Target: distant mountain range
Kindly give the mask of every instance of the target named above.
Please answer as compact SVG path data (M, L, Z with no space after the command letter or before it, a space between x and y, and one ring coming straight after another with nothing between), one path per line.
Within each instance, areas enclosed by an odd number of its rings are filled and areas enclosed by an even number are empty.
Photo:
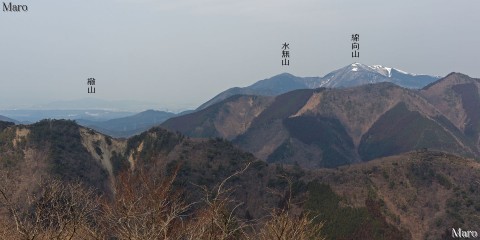
M9 122L17 123L19 122L15 120L4 116L0 115L0 121Z
M281 74L268 79L259 81L251 86L244 88L232 88L219 94L211 100L200 106L197 111L232 96L239 95L276 96L297 89L312 89L320 87L341 88L380 82L390 82L402 86L410 88L421 88L438 79L439 77L424 75L418 75L412 74L393 68L383 67L379 65L371 66L367 66L359 63L355 63L340 69L332 72L323 77L306 77L308 78L297 77L287 73ZM105 121L89 121L82 119L77 120L81 125L93 128L103 133L116 137L128 137L139 133L159 124L172 117L186 114L189 112L184 112L177 115L168 112L156 111L158 112L146 111L133 116L128 116L118 119L113 119ZM184 125L196 124L191 123L188 117ZM223 130L226 131L232 131L231 127Z
M45 110L37 109L17 109L15 110L0 110L0 114L16 120L23 123L33 123L39 121L43 119L67 119L71 120L84 119L94 121L104 121L117 118L120 118L133 115L135 112L116 111L106 110L85 109L81 110L53 110L43 109Z
M0 121L12 122L16 124L31 124L39 121L43 119L61 119L74 120L79 124L86 127L94 129L104 134L114 137L129 137L138 134L164 122L166 120L172 117L189 113L192 111L187 111L176 114L170 112L150 110L144 111L136 114L131 112L120 112L100 110L0 110L0 113L4 113L17 119L14 119L0 115Z
M31 106L30 109L45 110L49 110L53 109L58 110L101 110L121 112L136 112L143 111L147 109L153 109L161 107L158 103L142 101L130 100L106 100L95 98L83 98L85 99L67 100L59 101L55 101L43 104L36 104Z
M200 106L197 110L203 109L213 104L221 101L231 96L239 94L244 95L251 95L274 96L298 89L313 89L321 87L334 88L338 88L358 86L366 84L384 82L390 82L400 86L408 88L419 89L439 79L441 77L426 75L419 75L405 72L394 68L386 67L379 65L368 66L360 63L355 63L329 73L323 77L299 77L286 73L281 74L268 79L259 81L247 87L242 88L238 87L231 88L219 94L210 100Z
M285 205L285 195L290 193L295 211L314 214L319 222L324 222L323 234L330 239L380 239L447 239L453 226L464 226L469 229L478 229L477 213L480 209L480 163L480 80L458 73L453 73L420 89L404 88L388 82L374 83L354 87L336 88L297 89L275 96L235 95L201 110L178 114L150 110L131 116L104 121L78 120L85 128L72 121L62 120L45 120L29 125L15 125L1 120L13 120L0 116L0 173L9 175L10 195L22 197L29 191L36 192L38 179L57 178L65 182L80 182L85 186L95 188L98 193L110 196L125 172L142 173L148 178L154 179L174 173L176 177L173 192L180 191L188 204L194 202L192 212L204 195L204 190L225 184L230 196L243 204L237 206L233 215L243 219L265 219L269 209ZM0 221L12 222L10 215L0 214ZM178 132L194 137L215 139L195 139L186 137ZM128 138L110 138L116 136L135 135ZM149 128L167 119L160 127ZM277 191L283 194L269 194L268 190ZM111 134L109 137L91 128ZM250 168L239 172L248 163Z
M0 114L7 116L12 122L27 124L36 122L43 119L68 119L75 120L80 124L115 137L126 137L134 135L153 127L174 116L184 115L190 111L181 112L177 115L164 111L144 111L137 114L136 110L157 105L153 103L134 101L109 101L89 98L85 99L53 102L46 104L38 104L28 109L0 110ZM197 111L205 108L235 95L276 96L296 89L314 89L319 87L338 88L348 87L380 82L391 82L409 88L421 88L440 78L435 76L410 74L394 68L383 67L379 65L369 66L358 63L355 63L332 72L322 77L297 77L287 73L281 74L268 79L259 81L249 87L241 88L231 88L219 94L207 102L198 107Z
M77 120L79 119L98 122L99 121L104 121L131 116L147 109L161 109L161 104L141 101L123 100L117 100L111 101L94 98L85 98L83 99L58 101L42 104L34 104L29 106L25 106L12 108L6 108L0 109L0 114L23 123L33 123L43 119L64 119Z
M471 78L463 74L453 73L419 90L403 88L391 83L377 83L342 89L331 89L325 88L296 90L277 96L253 96L237 95L196 112L167 120L162 126L171 130L176 130L193 137L219 137L232 140L239 147L269 162L297 163L305 167L332 167L401 153L424 148L429 148L470 157L480 158L480 112L480 80Z
M177 115L173 113L161 111L148 110L131 116L103 121L94 121L86 120L82 119L76 120L80 125L95 129L95 130L113 137L127 137L135 135L147 130L153 126L158 125L162 123L166 120Z

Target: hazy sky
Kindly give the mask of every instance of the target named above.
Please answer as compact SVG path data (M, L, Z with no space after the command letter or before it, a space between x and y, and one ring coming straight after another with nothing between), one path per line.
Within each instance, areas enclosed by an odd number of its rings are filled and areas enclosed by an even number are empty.
M398 68L410 72L444 76L453 71L465 73L473 77L480 77L480 13L480 0L410 0L396 1L374 0L354 1L334 0L330 1L308 0L105 0L98 1L85 0L12 0L12 4L28 4L29 11L25 13L0 12L0 100L4 105L12 103L32 104L42 102L93 97L87 93L87 78L96 77L96 98L111 100L129 99L154 102L166 108L196 107L225 89L236 86L246 86L285 71L300 76L322 76L333 70L357 61L367 64L379 64ZM360 34L360 59L351 58L351 36L354 32ZM281 48L283 41L290 44L290 66L281 66Z

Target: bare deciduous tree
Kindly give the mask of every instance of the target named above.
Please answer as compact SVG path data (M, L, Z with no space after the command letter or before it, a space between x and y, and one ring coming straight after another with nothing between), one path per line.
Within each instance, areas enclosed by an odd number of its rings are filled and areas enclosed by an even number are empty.
M192 240L197 239L217 239L221 240L236 239L247 239L249 238L245 230L250 226L247 223L236 217L235 212L238 207L243 204L234 200L231 196L234 188L225 188L225 185L229 179L241 174L250 166L249 162L244 168L236 172L225 179L216 187L212 191L208 190L206 186L201 186L204 192L203 202L206 206L199 210L188 224L187 231L184 238Z
M124 172L118 177L115 189L115 196L113 201L105 200L102 205L103 209L103 222L104 228L108 229L107 236L114 237L120 239L142 240L157 239L179 239L179 232L177 228L181 226L180 221L180 215L186 211L189 207L182 199L181 194L177 191L173 190L172 185L176 175L175 173L172 177L156 178L145 175L141 172L134 173L128 172Z
M320 234L324 223L315 223L314 218L310 218L307 213L301 213L295 214L293 209L292 196L292 180L286 176L279 176L288 182L288 188L285 193L273 192L278 195L285 198L285 205L280 209L272 209L268 220L263 225L260 230L259 235L257 238L263 240L291 240L289 239L304 240L315 239L321 240L326 239Z
M227 187L227 181L245 172L251 164L247 163L245 167L229 176L212 189L203 186L199 187L204 191L202 202L186 203L181 192L175 189L174 182L178 168L170 177L146 175L140 170L122 173L117 177L112 198L98 196L92 189L86 188L81 183L64 183L59 180L45 180L32 188L37 190L21 194L12 194L15 184L8 184L6 180L0 187L0 213L10 218L0 218L0 239L42 240L89 239L152 240L156 239L183 240L221 240L246 239L279 240L296 239L300 240L321 239L321 231L323 224L317 224L305 213L295 213L292 201L292 182L287 176L288 189L277 192L287 203L279 209L273 209L268 217L259 221L258 226L237 217L236 210L243 205L232 196L236 187Z
M321 236L321 231L324 223L317 224L305 214L296 215L287 210L283 209L284 210L273 210L271 214L270 219L266 221L260 231L258 238L264 240L285 240L296 239L300 240L319 239L317 240L326 239Z
M27 196L22 196L27 200L23 202L19 199L14 199L9 195L7 186L1 186L0 191L4 205L12 218L17 237L12 235L11 239L23 239L27 240L40 239L77 239L94 238L92 227L92 221L99 205L93 190L86 188L81 183L64 183L59 180L44 180L39 184L38 189L35 194L31 194Z

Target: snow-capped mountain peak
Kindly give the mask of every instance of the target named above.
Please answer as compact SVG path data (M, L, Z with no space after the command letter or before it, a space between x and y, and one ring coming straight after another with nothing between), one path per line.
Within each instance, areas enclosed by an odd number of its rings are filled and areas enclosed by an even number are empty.
M334 71L320 78L316 81L310 81L308 87L312 88L321 87L347 87L380 82L390 82L408 88L420 88L425 85L438 79L440 77L433 76L412 74L395 68L387 67L380 65L367 65L356 62Z
M362 70L368 70L368 68L369 66L356 62L354 63L353 63L349 66L348 67L349 69L347 70L355 72Z
M370 68L376 72L382 75L387 77L391 77L391 72L392 68L388 67L385 67L381 65L372 65L374 66L369 66L369 68Z
M391 78L392 76L392 69L399 73L406 75L415 76L417 76L417 74L408 73L408 72L395 68L387 67L380 65L371 65L373 66L369 66L369 68L384 76Z
M376 83L387 82L395 84L406 88L419 89L441 78L437 76L411 74L397 69L380 65L372 65L370 66L356 62L335 70L321 77L298 77L288 74L281 74L268 79L261 80L250 86L242 88L233 88L219 94L209 101L197 109L203 109L213 104L223 100L231 96L240 94L273 96L298 89L313 89L322 87L329 88L344 88Z

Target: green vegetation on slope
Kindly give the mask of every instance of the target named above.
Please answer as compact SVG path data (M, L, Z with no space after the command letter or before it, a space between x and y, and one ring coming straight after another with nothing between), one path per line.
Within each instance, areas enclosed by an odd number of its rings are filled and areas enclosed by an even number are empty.
M371 196L365 201L366 207L355 208L346 206L340 206L340 197L333 192L329 185L313 181L308 184L308 198L305 206L305 210L309 211L311 215L316 217L317 222L325 222L323 230L325 235L330 239L353 239L357 240L366 239L370 240L383 239L387 240L400 239L405 239L405 235L393 226L387 223L381 212L381 208L383 208L382 201L374 199L374 196Z
M177 145L182 141L184 137L183 135L174 133L166 130L159 127L154 127L148 131L130 138L127 143L127 147L126 151L127 155L131 153L135 154L138 157L136 158L144 163L150 162L161 154L168 154ZM142 144L142 151L137 152L137 148Z
M9 122L4 122L0 121L0 154L0 161L1 167L9 168L15 166L18 162L20 160L24 158L24 153L21 148L25 145L26 141L24 138L18 143L19 147L15 148L13 143L16 135L16 129L13 123Z
M49 148L49 157L50 171L61 179L67 181L72 181L81 180L89 185L102 189L108 177L107 173L103 168L89 153L85 148L82 143L79 127L74 121L66 120L43 120L30 126L31 131L29 138L28 146L33 148L44 147Z
M0 131L1 131L11 126L12 126L16 125L12 122L10 122L0 121Z

